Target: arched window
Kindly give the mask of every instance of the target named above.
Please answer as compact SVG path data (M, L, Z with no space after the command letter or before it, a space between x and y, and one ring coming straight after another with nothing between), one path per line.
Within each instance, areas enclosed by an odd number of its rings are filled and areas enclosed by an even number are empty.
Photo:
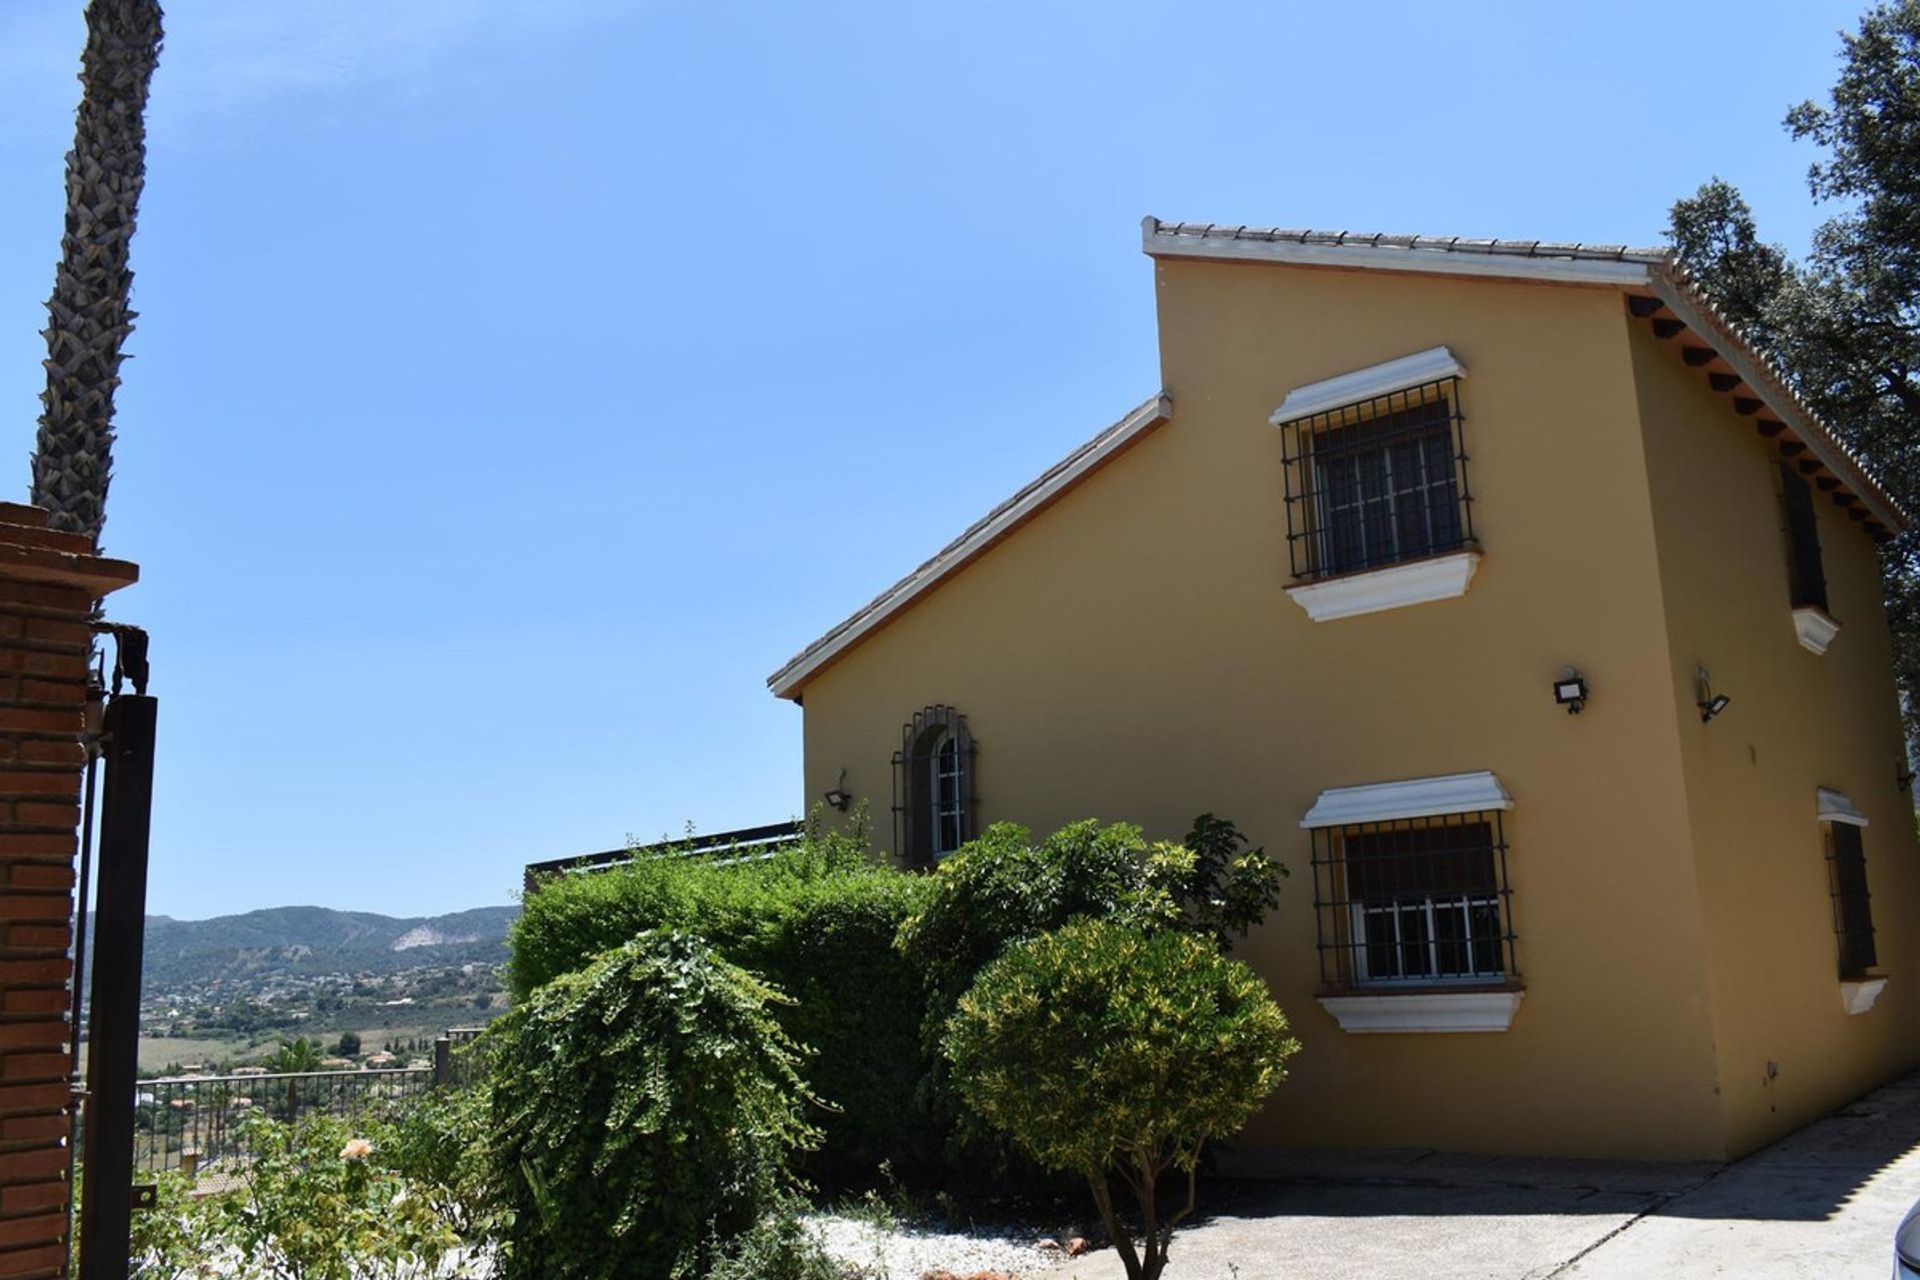
M902 746L894 758L896 850L909 865L930 865L954 851L973 836L973 742L964 717L943 704L920 710L903 728Z

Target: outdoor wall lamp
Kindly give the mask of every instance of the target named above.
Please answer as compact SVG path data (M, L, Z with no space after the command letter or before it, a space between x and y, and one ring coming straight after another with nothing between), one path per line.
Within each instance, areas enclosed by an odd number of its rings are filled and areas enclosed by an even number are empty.
M823 797L825 803L836 810L845 813L848 809L853 798L844 788L844 782L846 771L843 767L839 772L838 780L834 788L825 793Z
M1556 704L1564 706L1569 714L1579 714L1583 709L1589 694L1588 685L1579 671L1568 667L1567 673L1554 682L1554 695Z
M1697 705L1700 710L1702 723L1708 723L1723 711L1730 702L1730 696L1725 694L1714 694L1710 684L1709 674L1706 668L1700 666L1697 670Z

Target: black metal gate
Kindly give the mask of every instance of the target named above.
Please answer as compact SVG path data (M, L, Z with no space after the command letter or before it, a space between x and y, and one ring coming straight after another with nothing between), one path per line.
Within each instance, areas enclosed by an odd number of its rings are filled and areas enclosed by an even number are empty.
M98 748L105 770L91 930L93 941L81 1160L84 1172L79 1230L81 1280L124 1280L128 1276L133 1188L139 1020L157 701L148 695L147 634L136 628L101 622L96 628L113 636L118 646L111 690L100 722ZM76 985L81 981L83 933L76 930ZM84 891L78 909L85 924Z

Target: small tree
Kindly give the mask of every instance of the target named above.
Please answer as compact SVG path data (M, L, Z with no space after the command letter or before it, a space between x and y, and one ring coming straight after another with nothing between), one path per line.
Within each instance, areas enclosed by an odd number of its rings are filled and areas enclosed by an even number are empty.
M362 1041L360 1035L353 1031L344 1031L338 1039L335 1049L336 1055L342 1057L356 1057L360 1054L362 1047Z
M1165 1269L1172 1232L1195 1208L1197 1166L1206 1141L1237 1131L1285 1076L1284 1062L1299 1048L1263 981L1250 969L1182 930L1148 933L1114 922L1086 921L1024 943L984 970L949 1021L944 1048L963 1098L1043 1164L1084 1176L1131 1280L1156 1280ZM1116 1178L1140 1210L1140 1248L1116 1209L1111 1187ZM1184 1201L1168 1213L1160 1203L1160 1184L1169 1174L1184 1175Z

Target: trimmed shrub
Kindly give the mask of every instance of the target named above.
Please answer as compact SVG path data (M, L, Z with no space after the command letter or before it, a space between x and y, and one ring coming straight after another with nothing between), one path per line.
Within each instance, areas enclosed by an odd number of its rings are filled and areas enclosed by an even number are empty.
M1146 930L1187 930L1221 949L1264 917L1276 900L1285 869L1259 849L1246 850L1246 840L1232 823L1202 814L1183 844L1148 843L1137 825L1084 820L1067 825L1039 842L1019 824L997 822L938 866L923 908L903 924L896 945L922 975L927 1001L922 1040L933 1060L920 1094L946 1138L946 1157L954 1176L984 1173L1033 1195L1056 1190L1027 1160L964 1105L953 1086L939 1046L957 1002L984 968L1010 947L1078 920L1106 919Z
M1131 1280L1155 1280L1165 1267L1171 1232L1194 1208L1195 1172L1206 1141L1236 1132L1285 1077L1285 1061L1299 1049L1264 982L1246 965L1223 957L1207 941L1181 931L1147 932L1111 922L1089 920L1021 944L984 970L948 1023L944 1048L962 1097L1041 1164L1085 1177ZM1111 1185L1115 1179L1134 1196L1141 1217L1140 1248L1114 1206ZM1183 1193L1170 1213L1160 1208L1159 1183L1170 1173L1181 1175Z
M692 1280L710 1265L716 1246L750 1228L793 1187L788 1158L818 1137L802 1118L808 1097L799 1073L801 1053L769 1011L786 997L687 934L656 931L607 952L583 971L553 980L512 1013L499 1050L492 1097L497 1182L507 1210L501 1273L505 1280Z
M871 861L859 838L822 834L772 856L736 862L670 851L637 857L632 863L592 874L553 877L524 899L522 915L511 925L507 982L516 1001L556 978L579 970L602 952L652 929L673 929L699 933L718 949L732 950L757 939L798 897L825 886L871 877L905 877Z
M822 1146L801 1162L806 1175L823 1183L842 1185L870 1180L884 1161L905 1177L928 1168L940 1155L940 1136L915 1094L935 1055L920 1038L927 1004L914 968L892 946L900 925L927 899L929 881L871 861L855 839L827 836L771 858L728 865L692 858L652 858L606 873L558 879L528 898L512 936L511 984L519 997L646 930L675 929L698 935L723 958L759 974L791 997L773 1011L788 1036L812 1050L803 1072L822 1106L809 1116L823 1131Z
M902 925L897 946L917 964L933 996L929 1029L936 1040L955 1002L982 969L1010 945L1082 918L1120 918L1142 924L1172 922L1177 914L1172 898L1146 875L1150 849L1137 826L1121 823L1104 826L1091 819L1070 824L1036 844L1029 829L1011 822L995 823L937 867L925 906Z
M937 867L925 906L903 925L897 946L916 962L935 995L936 1030L980 970L1012 944L1061 927L1076 919L1111 919L1149 929L1182 928L1211 939L1221 949L1259 923L1276 903L1286 868L1249 843L1233 823L1203 813L1182 844L1147 843L1139 827L1123 822L1104 826L1092 819L1072 823L1035 844L1027 827L998 822Z

